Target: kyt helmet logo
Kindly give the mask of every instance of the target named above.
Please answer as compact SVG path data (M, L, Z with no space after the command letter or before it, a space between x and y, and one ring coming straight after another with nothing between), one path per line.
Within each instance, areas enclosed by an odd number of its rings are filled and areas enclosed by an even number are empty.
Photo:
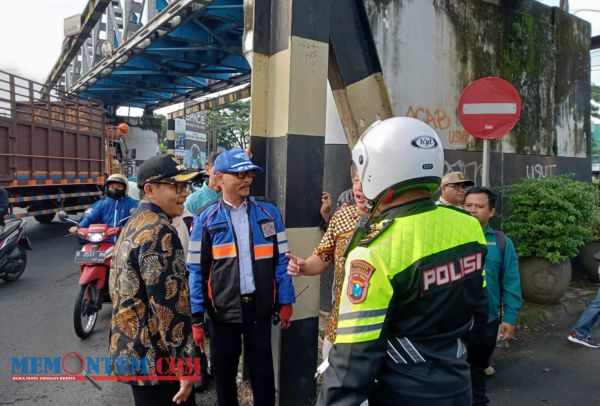
M411 142L411 144L415 147L425 149L432 149L436 147L437 147L437 142L433 137L424 135L414 138Z

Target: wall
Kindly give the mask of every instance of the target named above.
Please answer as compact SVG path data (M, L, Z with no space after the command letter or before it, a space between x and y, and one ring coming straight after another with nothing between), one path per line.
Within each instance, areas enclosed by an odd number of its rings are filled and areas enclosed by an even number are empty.
M510 81L522 96L522 117L512 132L500 140L491 142L490 182L493 188L514 183L529 177L545 177L565 173L575 173L580 180L591 180L590 89L590 24L578 18L532 0L481 1L477 0L365 0L384 75L396 115L417 117L432 126L439 134L445 149L446 171L461 170L477 182L481 183L482 142L469 135L458 121L456 107L462 90L474 80L488 76L498 76ZM349 185L348 171L350 155L331 94L328 100L325 158L324 189L332 192L334 198ZM326 294L330 284L323 278L322 293ZM326 307L328 298L323 298L321 306Z
M417 117L432 126L439 134L448 156L447 163L448 170L456 161L473 162L473 156L481 163L482 142L469 135L458 121L456 107L461 92L471 81L488 76L499 76L513 83L522 96L522 114L519 122L512 132L500 140L491 142L491 150L505 156L502 164L491 171L491 183L496 186L517 182L527 175L505 165L513 160L535 164L540 156L553 165L555 174L577 171L577 177L590 180L591 170L589 163L591 139L590 124L589 40L590 28L588 23L578 18L531 0L491 2L476 0L365 0L372 29L395 114ZM350 154L343 150L344 138L335 107L331 103L327 116L326 159L325 186L336 192L347 185L347 179L339 176L340 164L345 170L350 162Z

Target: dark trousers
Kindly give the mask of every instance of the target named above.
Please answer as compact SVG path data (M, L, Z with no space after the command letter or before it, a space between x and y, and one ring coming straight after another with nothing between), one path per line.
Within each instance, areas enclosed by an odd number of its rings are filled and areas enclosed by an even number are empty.
M212 367L216 385L218 406L238 406L236 378L242 346L242 335L247 359L249 364L250 380L253 392L254 405L261 406L271 406L275 404L274 374L271 347L271 319L256 320L255 302L242 303L243 323L223 323L210 319L208 323L210 331L211 354Z
M469 390L461 394L444 398L425 398L409 399L407 398L399 400L389 400L385 401L369 399L369 406L395 406L399 405L406 406L471 406L471 394Z
M473 405L486 405L490 402L486 394L486 380L485 369L489 366L491 357L496 347L497 336L499 325L498 320L487 323L481 331L475 333L468 339L468 361L470 365L473 396Z
M137 406L160 406L177 405L171 401L175 395L179 391L180 387L179 382L170 382L165 384L141 386L135 385L131 385L134 399L134 404ZM186 402L179 404L186 406L196 406L195 395L193 389Z

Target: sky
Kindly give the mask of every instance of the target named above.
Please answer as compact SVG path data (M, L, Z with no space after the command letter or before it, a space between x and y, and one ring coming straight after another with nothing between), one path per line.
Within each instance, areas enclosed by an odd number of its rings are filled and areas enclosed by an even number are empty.
M0 15L0 69L12 72L37 81L44 81L60 55L63 38L63 18L81 13L88 0L3 0ZM570 12L592 23L592 35L600 35L600 0L569 0ZM600 50L592 51L592 82L600 85ZM561 0L541 0L541 2L551 6L558 6ZM585 11L585 9L599 10L597 12Z

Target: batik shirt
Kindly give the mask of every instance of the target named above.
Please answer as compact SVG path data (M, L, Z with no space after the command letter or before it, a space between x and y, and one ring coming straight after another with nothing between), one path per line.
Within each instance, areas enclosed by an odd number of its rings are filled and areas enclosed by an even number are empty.
M326 330L326 336L329 341L333 343L335 339L338 319L340 296L344 278L344 267L345 259L343 255L351 239L354 230L360 216L360 213L356 205L341 207L333 216L324 235L319 245L313 253L319 257L323 262L334 262L333 300L332 307L328 320Z
M109 286L112 303L111 335L109 352L113 360L113 375L128 376L153 375L153 371L159 375L171 375L164 359L187 363L194 360L194 345L192 336L189 291L183 249L175 229L167 216L156 206L147 202L143 202L124 228L115 246L109 282ZM138 380L128 382L135 385L153 385L167 383L171 381ZM185 372L174 375L191 375ZM163 358L161 366L156 363ZM139 366L131 365L137 361Z

